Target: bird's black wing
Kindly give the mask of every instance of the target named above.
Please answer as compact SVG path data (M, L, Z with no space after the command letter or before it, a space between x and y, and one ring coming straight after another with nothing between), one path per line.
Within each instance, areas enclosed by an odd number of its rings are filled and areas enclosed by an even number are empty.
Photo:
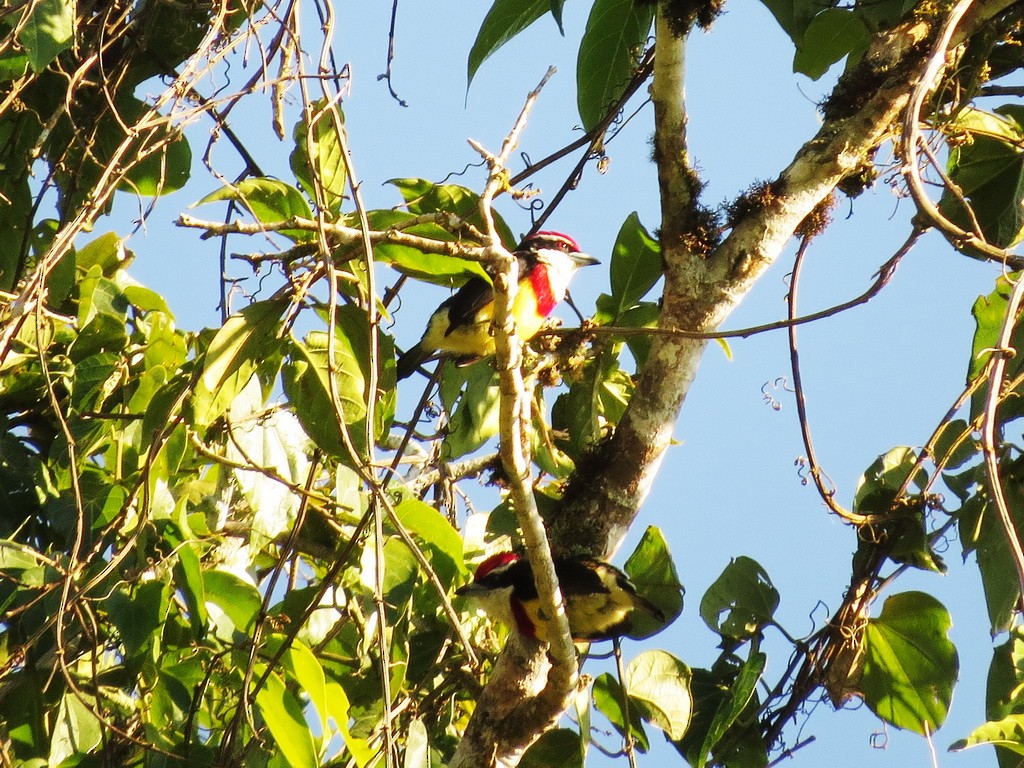
M453 295L441 304L439 309L448 309L448 325L446 336L458 327L474 323L478 313L493 301L493 288L491 282L482 277L474 276L469 280ZM521 253L516 253L519 263L519 276L520 280L528 276L529 272L536 264L536 260Z
M598 561L582 558L555 559L555 571L558 578L562 593L567 597L574 594L584 595L589 594L606 593L610 591L598 574L596 568Z
M491 283L479 276L475 276L468 281L454 294L440 305L439 309L446 309L448 313L448 327L445 335L449 335L456 328L468 325L473 323L477 314L493 300L493 289Z

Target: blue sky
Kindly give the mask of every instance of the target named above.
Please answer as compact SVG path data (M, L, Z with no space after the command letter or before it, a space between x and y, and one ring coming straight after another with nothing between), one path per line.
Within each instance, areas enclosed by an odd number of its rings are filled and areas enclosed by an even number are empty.
M784 332L731 341L732 360L711 344L677 428L674 447L619 559L620 563L648 524L665 530L688 594L681 620L649 644L669 650L693 666L707 665L716 657L715 637L698 618L699 598L733 556L748 555L763 564L783 596L778 619L796 636L822 624L826 606L836 606L848 581L854 533L827 513L812 488L803 484L794 462L803 454L792 396L772 383L789 376L789 357ZM394 87L410 106L402 109L375 78L384 70L390 3L339 3L335 55L352 66L351 96L344 103L355 167L368 207L394 206L399 195L383 183L391 177L418 176L437 181L479 159L465 141L467 137L496 150L531 90L551 63L559 69L538 102L520 149L536 160L579 135L575 106L575 49L586 20L587 4L567 3L564 40L547 17L484 64L467 96L464 63L486 4L461 0L442 4L409 1L399 7ZM800 342L810 420L819 457L848 505L858 477L877 455L896 445L922 445L963 386L973 328L969 310L977 295L989 292L999 269L958 256L936 236L927 236L903 263L888 289L866 306L800 330ZM735 1L710 32L694 34L687 65L691 150L707 183L706 202L713 204L732 197L757 180L774 178L819 124L815 104L830 87L791 73L792 45L760 3ZM872 191L837 206L835 226L810 249L801 288L801 310L821 309L859 294L906 236L911 209L882 179ZM134 276L167 295L181 325L193 329L218 323L216 250L193 232L170 226L178 212L216 187L198 162L208 124L193 126L196 182L159 203L130 245L138 253ZM616 231L634 209L649 230L659 226L655 168L649 160L652 111L649 104L608 148L611 163L603 176L590 167L579 190L569 195L548 225L568 233L607 264ZM947 755L944 748L983 721L984 679L991 653L982 592L974 563L961 568L958 541L945 553L950 575L910 574L892 589L931 591L952 610L962 676L948 724L934 737L942 767L992 765L990 749ZM890 729L885 750L871 745L884 726L864 708L837 713L822 703L800 733L818 740L795 755L794 765L868 766L930 764L929 747L922 738ZM726 325L740 327L782 318L791 253L767 274ZM265 107L249 106L233 120L267 172L289 180L288 145L272 137ZM431 308L447 294L435 287L406 291L392 331L402 347L414 343ZM608 284L606 267L597 267L580 274L572 294L585 312ZM506 199L499 208L516 233L530 229L529 215ZM543 191L553 194L573 161L566 161L538 178ZM770 636L768 676L779 673L787 661L786 648ZM239 168L223 140L212 155L219 170L229 177ZM412 408L422 383L414 380L402 388L400 410ZM452 181L481 189L484 172L472 168ZM655 734L656 752L639 763L677 759ZM233 249L246 252L270 245L236 239ZM212 207L193 212L211 219L221 215ZM765 403L765 384L782 409ZM395 276L382 266L381 279L387 285Z

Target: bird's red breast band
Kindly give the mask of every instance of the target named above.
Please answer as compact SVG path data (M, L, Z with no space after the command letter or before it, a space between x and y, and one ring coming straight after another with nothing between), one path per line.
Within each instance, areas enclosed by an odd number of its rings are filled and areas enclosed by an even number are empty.
M557 302L551 291L551 286L547 268L543 263L537 265L529 272L529 278L537 303L537 313L542 317L547 317L553 310Z

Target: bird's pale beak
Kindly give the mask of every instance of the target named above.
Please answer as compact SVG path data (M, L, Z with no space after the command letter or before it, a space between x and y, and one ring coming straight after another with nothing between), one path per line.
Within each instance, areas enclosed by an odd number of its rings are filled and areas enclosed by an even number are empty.
M580 267L600 264L599 260L585 253L578 252L569 254L577 267Z

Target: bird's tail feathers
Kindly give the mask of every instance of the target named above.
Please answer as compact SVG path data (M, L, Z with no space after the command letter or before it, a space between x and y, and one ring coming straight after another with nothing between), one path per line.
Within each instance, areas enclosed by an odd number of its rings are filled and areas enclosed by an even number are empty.
M432 351L423 347L419 342L401 355L400 355L397 361L397 379L401 380L410 376L431 356Z

